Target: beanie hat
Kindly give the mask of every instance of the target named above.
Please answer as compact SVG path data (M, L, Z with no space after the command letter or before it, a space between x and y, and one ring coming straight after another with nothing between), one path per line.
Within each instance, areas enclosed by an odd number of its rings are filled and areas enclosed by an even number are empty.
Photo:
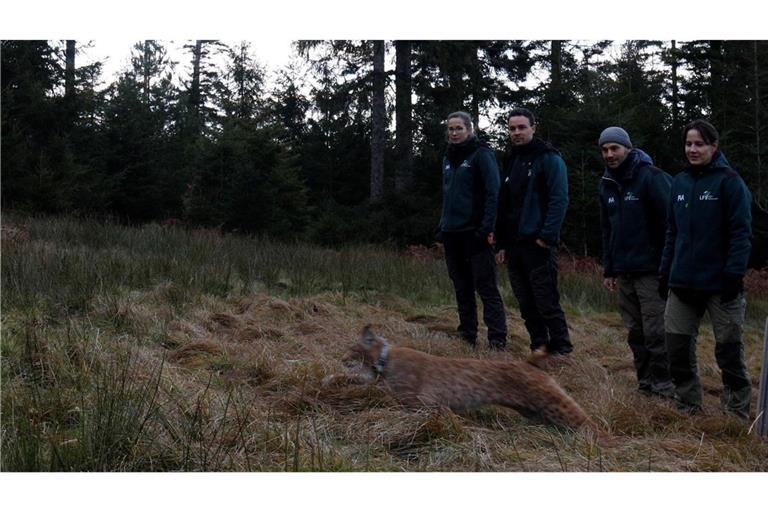
M620 144L628 148L633 148L628 133L622 128L613 126L615 127L609 127L602 131L601 135L600 135L598 143L600 147L604 144L612 142Z

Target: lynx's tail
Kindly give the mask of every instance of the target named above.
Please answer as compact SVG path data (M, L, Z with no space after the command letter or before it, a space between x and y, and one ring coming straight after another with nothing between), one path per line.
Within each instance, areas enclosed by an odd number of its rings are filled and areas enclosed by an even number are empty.
M582 431L591 442L596 443L604 449L615 445L615 439L593 420L573 397L550 376L551 387L542 406L546 418L553 423L565 425L575 430Z

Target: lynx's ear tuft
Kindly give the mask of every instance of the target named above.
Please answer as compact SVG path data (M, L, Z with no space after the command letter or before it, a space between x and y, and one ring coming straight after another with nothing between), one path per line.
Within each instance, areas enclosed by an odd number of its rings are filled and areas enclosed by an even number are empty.
M370 323L363 328L361 334L360 343L363 345L368 347L372 345L376 338L374 334L370 328Z

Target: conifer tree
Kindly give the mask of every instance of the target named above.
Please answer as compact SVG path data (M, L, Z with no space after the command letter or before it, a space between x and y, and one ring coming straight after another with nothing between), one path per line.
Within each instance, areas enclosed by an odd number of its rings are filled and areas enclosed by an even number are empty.
M411 75L412 55L412 45L410 41L395 41L395 48L396 61L395 80L396 95L395 106L396 127L395 132L395 192L400 193L406 192L413 186L413 134L412 111L412 79Z
M380 202L384 195L384 160L386 145L386 112L385 93L386 81L384 65L385 49L385 41L373 41L373 81L371 107L371 179L370 198L371 202Z

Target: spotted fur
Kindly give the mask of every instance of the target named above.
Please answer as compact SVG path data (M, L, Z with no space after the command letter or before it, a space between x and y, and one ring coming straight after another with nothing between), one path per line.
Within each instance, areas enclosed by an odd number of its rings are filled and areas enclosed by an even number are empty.
M358 342L349 349L342 360L348 368L355 368L360 378L366 380L378 374L388 386L392 393L403 405L411 407L447 407L456 411L465 411L492 404L511 407L527 417L539 416L548 422L587 432L603 445L609 444L608 437L587 415L579 405L552 377L536 366L544 355L540 354L530 362L437 357L414 349L395 346L365 327ZM387 352L385 362L380 358L383 350Z

